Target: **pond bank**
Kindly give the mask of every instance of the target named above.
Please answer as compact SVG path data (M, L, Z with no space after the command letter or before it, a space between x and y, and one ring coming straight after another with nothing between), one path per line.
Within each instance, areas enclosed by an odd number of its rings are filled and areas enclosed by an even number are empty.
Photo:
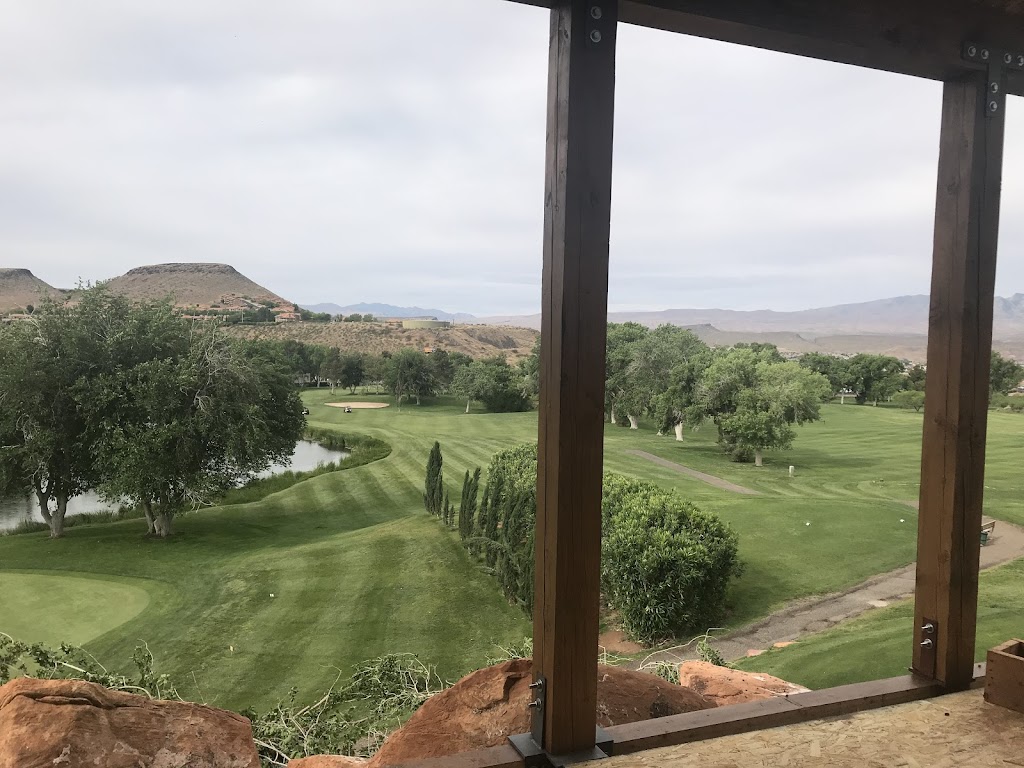
M324 430L307 430L305 437L297 446L292 459L301 466L310 468L296 471L279 465L266 471L273 473L255 478L240 488L229 490L212 502L211 506L219 506L250 503L287 488L303 480L326 473L361 466L389 455L392 447L383 441L360 435L345 435ZM117 509L105 502L93 491L69 501L69 513L65 520L65 529L76 525L114 522L143 517L142 509L122 506ZM48 530L47 525L42 521L34 498L22 499L0 499L0 536Z

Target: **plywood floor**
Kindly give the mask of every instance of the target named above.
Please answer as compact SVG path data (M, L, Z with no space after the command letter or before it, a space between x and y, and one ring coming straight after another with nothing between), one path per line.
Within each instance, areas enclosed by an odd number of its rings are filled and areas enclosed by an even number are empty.
M666 748L584 764L592 768L730 768L767 767L806 768L832 765L841 768L942 768L965 766L972 768L1009 768L1024 765L1024 715L988 704L978 690L846 716Z

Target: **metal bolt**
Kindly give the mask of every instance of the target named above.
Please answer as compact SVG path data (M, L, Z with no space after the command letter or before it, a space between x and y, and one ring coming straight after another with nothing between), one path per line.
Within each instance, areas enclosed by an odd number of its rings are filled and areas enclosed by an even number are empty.
M541 705L541 701L538 699L530 702L529 701L528 707L533 708L539 708Z
M988 60L990 56L990 52L986 49L982 49L980 54L982 59L984 60Z
M921 627L922 631L926 634L931 634L935 632L935 627L933 623L930 622Z
M988 107L990 112L997 112L999 108L998 102L993 100L989 103Z
M593 6L590 10L591 17L595 20L599 20L602 18L603 14L602 8L598 6Z
M999 92L1000 88L998 83L993 81L990 85L990 89L991 93L996 94Z
M1012 63L1013 59L1013 58L1012 54L1008 53L1007 52L1004 56L1004 63L1008 65Z
M528 687L531 689L538 689L543 688L544 683L543 682L543 681L538 680L538 681L531 683Z
M1024 55L1019 55L1016 60L1017 66L1022 67L1024 67Z
M978 53L978 49L977 46L972 45L968 47L967 52L968 56L972 58L976 57Z
M600 43L602 39L601 31L597 30L593 30L590 34L590 38L593 43Z
M922 648L932 648L934 644L931 639L924 639L920 644Z

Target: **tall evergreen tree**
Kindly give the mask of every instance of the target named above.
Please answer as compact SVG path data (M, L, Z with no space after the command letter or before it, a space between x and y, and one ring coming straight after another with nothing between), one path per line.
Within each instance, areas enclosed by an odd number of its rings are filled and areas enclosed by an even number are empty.
M439 516L443 513L444 495L443 472L443 460L439 443L435 442L428 459L425 482L424 504L427 511L435 516Z

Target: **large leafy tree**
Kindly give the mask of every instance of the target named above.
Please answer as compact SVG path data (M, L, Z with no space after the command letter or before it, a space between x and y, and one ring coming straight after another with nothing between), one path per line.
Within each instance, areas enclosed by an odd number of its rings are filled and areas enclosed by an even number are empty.
M899 391L904 380L904 365L899 359L889 356L869 354L858 354L848 360L849 386L854 391L858 403L863 404L870 400L877 406L878 401L887 399Z
M222 336L215 327L198 328L179 323L177 334L163 354L99 373L88 384L89 411L96 430L95 452L104 469L101 490L108 498L125 499L144 508L150 534L165 538L172 533L172 520L177 513L209 503L214 495L289 457L304 428L302 406L287 363L265 345L235 343Z
M628 322L623 324L609 323L607 329L606 354L606 406L613 424L617 423L617 417L623 414L623 400L629 386L628 369L634 357L633 347L650 333L647 328L637 323Z
M398 405L407 397L414 397L419 405L422 397L432 394L435 386L428 356L419 350L405 348L396 352L388 359L384 372L384 383L389 392L394 396Z
M617 405L629 420L631 429L638 428L638 416L651 415L664 419L666 414L658 412L659 396L673 385L673 370L679 365L692 360L708 348L690 331L671 325L662 325L628 345L624 351L628 359L618 387Z
M62 537L68 501L98 484L105 466L95 453L95 405L89 401L89 383L103 372L167 352L172 329L177 322L167 304L149 305L145 311L137 310L126 299L111 294L101 287L81 291L75 304L44 303L29 321L9 325L0 339L0 434L4 439L0 454L0 474L7 489L30 489L36 496L43 517L54 537Z
M719 352L712 363L701 374L689 414L696 423L709 417L718 425L720 445L737 461L748 461L753 457L757 466L761 466L764 450L789 448L795 436L792 426L816 420L820 417L820 403L831 395L831 385L824 376L793 362L778 362L771 352L744 347Z
M991 360L990 375L990 390L992 394L1006 394L1019 386L1024 378L1024 367L1013 359L1003 357L1000 353L993 351Z
M800 365L824 376L828 380L834 396L847 388L850 383L850 375L848 361L839 357L818 352L810 352L802 355L799 359Z

